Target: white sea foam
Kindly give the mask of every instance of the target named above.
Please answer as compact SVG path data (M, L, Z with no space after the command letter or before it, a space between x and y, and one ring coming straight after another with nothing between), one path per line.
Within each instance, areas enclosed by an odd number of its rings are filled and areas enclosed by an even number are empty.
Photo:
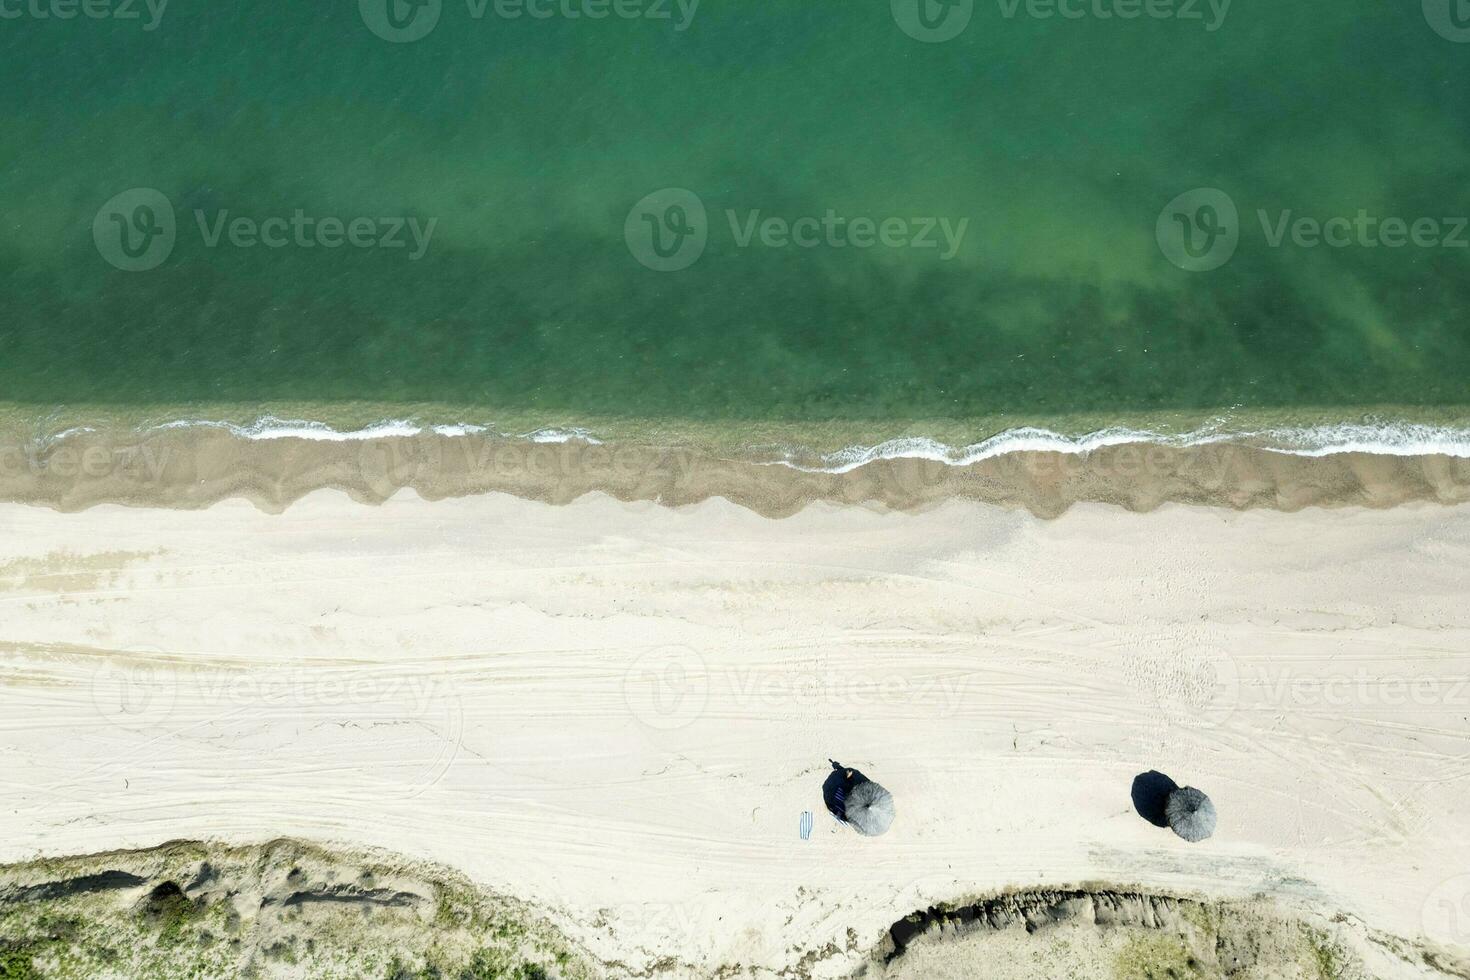
M74 435L95 431L92 426L75 426L54 434L42 435L36 441L37 448L46 449L53 445L64 441Z
M846 473L878 460L918 458L960 467L1011 453L1048 452L1082 455L1109 446L1144 444L1181 448L1231 442L1289 455L1321 457L1350 452L1399 456L1442 455L1470 459L1470 429L1407 423L1345 424L1235 431L1213 426L1177 435L1114 426L1074 437L1043 428L1025 427L1009 430L968 446L954 447L925 437L896 438L871 447L854 446L813 459L791 451L769 463L809 472Z
M896 437L873 446L854 446L824 454L788 449L776 453L780 458L763 460L763 465L783 466L807 472L846 473L878 460L920 459L961 467L1011 453L1050 452L1081 455L1112 446L1136 444L1181 448L1229 442L1288 455L1319 457L1350 453L1402 456L1441 455L1470 459L1470 428L1399 422L1367 422L1233 431L1222 421L1184 433L1167 433L1124 427L1110 427L1075 436L1037 427L1017 427L965 446L952 446L925 436ZM508 432L489 425L458 422L433 424L407 419L387 419L360 428L343 430L319 421L283 419L266 416L248 424L202 419L172 421L149 426L146 432L184 428L216 428L248 440L296 439L337 442L416 436L429 431L450 438L486 433L543 444L579 441L601 446L603 440L581 427L545 427L526 432ZM48 445L93 428L81 426L45 438Z
M412 437L431 431L441 436L456 437L497 431L490 426L468 423L426 424L404 419L383 420L358 429L340 430L322 422L305 420L287 420L266 416L247 425L215 420L177 420L148 427L150 431L184 428L212 428L223 429L242 439L261 441L290 438L331 442L361 441L397 437ZM587 430L573 427L564 429L546 427L525 433L514 434L496 433L540 443L559 443L577 440L600 444Z
M1270 430L1263 435L1277 443L1266 447L1274 451L1316 457L1352 452L1399 456L1442 455L1460 458L1470 458L1470 429L1406 423L1393 424L1344 424L1306 428L1290 428Z

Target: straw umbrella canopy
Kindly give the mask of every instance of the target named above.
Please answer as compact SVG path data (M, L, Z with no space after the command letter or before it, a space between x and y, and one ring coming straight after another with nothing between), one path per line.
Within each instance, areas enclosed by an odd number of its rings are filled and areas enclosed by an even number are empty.
M895 809L892 795L880 785L869 780L852 787L846 794L845 807L846 822L861 834L868 836L877 836L886 832L894 821Z
M1216 828L1216 810L1209 798L1200 790L1186 786L1173 791L1170 795L1166 807L1166 814L1169 825L1177 835L1189 842L1199 842L1211 836Z

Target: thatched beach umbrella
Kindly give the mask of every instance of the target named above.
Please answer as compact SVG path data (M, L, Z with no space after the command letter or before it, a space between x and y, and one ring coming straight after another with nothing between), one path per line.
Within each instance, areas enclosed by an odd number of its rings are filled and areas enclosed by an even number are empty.
M846 794L845 807L846 822L864 836L878 836L887 831L895 818L895 808L892 795L880 785L868 779L856 785Z
M1211 836L1216 828L1216 812L1213 804L1205 794L1197 789L1187 786L1175 790L1170 794L1166 807L1166 814L1169 825L1177 835L1189 842L1199 842Z

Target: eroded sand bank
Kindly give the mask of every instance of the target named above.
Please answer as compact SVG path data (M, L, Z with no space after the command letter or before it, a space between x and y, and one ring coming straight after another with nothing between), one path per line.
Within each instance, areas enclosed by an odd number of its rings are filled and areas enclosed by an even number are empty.
M457 868L484 886L531 902L595 958L633 973L845 976L864 963L896 920L915 910L1009 887L1061 887L1089 881L1230 899L1260 895L1397 936L1447 946L1470 943L1470 845L1464 801L1470 774L1470 508L1432 505L1277 512L1167 506L1145 515L1084 503L1054 520L961 500L906 514L815 504L780 522L719 499L678 509L593 495L562 507L497 494L427 503L407 493L373 508L321 491L274 516L238 499L195 511L0 506L0 746L7 805L0 809L0 861L152 845L175 837L254 842L282 835L397 851ZM1152 768L1210 792L1221 813L1216 837L1191 847L1139 817L1129 797L1133 777ZM890 834L870 841L840 830L821 810L820 786L830 756L862 768L894 791L900 816ZM802 811L817 813L810 841L797 834Z
M182 841L151 848L0 865L0 973L7 977L90 980L103 977L178 980L203 976L327 980L597 980L604 978L751 975L735 966L708 975L667 961L636 973L620 962L597 962L548 926L534 908L478 888L450 869L377 851L335 849L282 839L251 846ZM1467 965L1451 952L1373 932L1350 919L1282 908L1268 899L1217 901L1095 886L1084 889L1028 889L907 916L851 973L852 980L967 980L978 975L1001 980L1053 980L1063 976L1133 980L1158 977L1247 980L1372 980L1387 976L1462 976ZM784 977L810 977L805 961L783 972Z

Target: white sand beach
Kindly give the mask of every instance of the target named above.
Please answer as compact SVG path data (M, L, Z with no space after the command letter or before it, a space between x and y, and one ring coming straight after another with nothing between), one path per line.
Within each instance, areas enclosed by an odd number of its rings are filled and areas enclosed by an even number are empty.
M1470 933L1470 506L1239 512L1172 504L1146 515L1084 502L1052 521L982 503L953 501L908 514L818 503L778 521L717 499L677 509L592 495L562 507L496 494L426 503L407 491L378 507L319 490L275 516L235 499L196 512L100 506L76 513L0 504L0 862L155 844L178 837L253 843L280 836L387 849L453 866L479 883L533 903L614 972L672 976L848 976L907 913L1000 889L1105 883L1211 896L1267 895L1406 939L1464 948ZM1221 815L1214 838L1192 846L1141 819L1129 798L1133 777L1152 768L1211 794ZM820 789L831 758L859 768L894 792L899 816L887 836L859 839L824 813ZM803 810L817 816L810 841L797 833Z

